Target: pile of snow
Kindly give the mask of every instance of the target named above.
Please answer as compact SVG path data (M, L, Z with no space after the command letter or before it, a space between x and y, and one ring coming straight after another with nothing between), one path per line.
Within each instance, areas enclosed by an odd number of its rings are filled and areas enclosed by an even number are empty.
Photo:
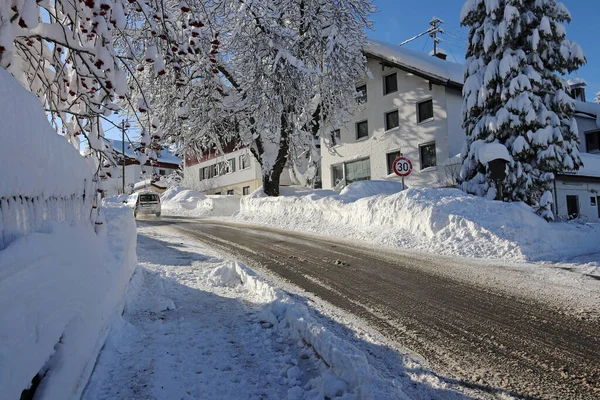
M191 217L214 216L231 216L239 211L240 203L240 197L231 195L205 195L197 191L185 189L180 186L175 186L165 191L161 196L162 208L163 215L186 216Z
M365 354L347 341L337 336L313 317L306 305L297 302L283 291L272 286L250 269L238 262L229 262L204 271L203 279L211 280L216 276L224 277L224 284L237 286L241 289L251 292L255 303L261 304L262 310L259 319L263 326L268 326L276 330L280 335L310 346L329 367L333 376L320 376L303 387L294 385L288 392L288 398L333 398L350 394L352 398L376 399L381 398L404 398L402 392L379 377L367 360ZM288 380L300 383L297 379L302 373L298 366L291 366L286 373Z
M121 313L125 290L136 263L136 227L130 211L121 207L102 208L107 220L107 235L98 236L89 223L70 224L47 222L41 230L17 239L0 252L0 338L0 383L2 398L18 399L24 389L28 388L36 374L44 376L36 392L36 398L61 399L79 398L91 373L98 353L103 345L112 320Z
M547 223L523 203L503 203L469 195L456 189L409 189L397 194L371 196L382 183L365 181L351 184L339 195L320 196L313 194L302 196L270 198L262 197L242 198L240 210L235 219L239 221L353 239L384 246L430 252L447 255L488 258L500 258L513 261L540 260L558 261L569 257L597 252L600 238L600 226L569 223Z

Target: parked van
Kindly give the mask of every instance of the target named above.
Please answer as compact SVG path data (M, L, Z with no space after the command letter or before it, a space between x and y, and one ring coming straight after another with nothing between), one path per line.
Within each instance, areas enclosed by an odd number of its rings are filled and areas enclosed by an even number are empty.
M153 214L160 218L161 212L161 208L160 197L158 193L152 192L137 192L130 195L127 201L127 206L133 209L134 217L137 217L138 214Z

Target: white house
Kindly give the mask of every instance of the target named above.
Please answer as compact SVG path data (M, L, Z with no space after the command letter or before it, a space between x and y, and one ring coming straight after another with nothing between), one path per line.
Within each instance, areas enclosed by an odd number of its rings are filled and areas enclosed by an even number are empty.
M240 196L250 194L262 185L262 175L260 165L247 148L237 148L233 142L223 148L223 155L212 152L206 152L199 158L191 156L186 156L184 167L184 177L182 183L185 187L197 190L205 194L236 195ZM293 184L288 171L285 168L281 176L280 185L285 186Z
M362 179L400 179L392 172L392 161L401 154L412 161L413 171L405 180L408 187L437 187L454 185L460 168L460 154L466 135L462 127L462 106L463 66L443 59L445 55L431 56L393 45L371 40L364 50L371 74L357 83L357 89L362 95L359 100L361 104L350 122L336 131L337 145L327 150L322 146L322 174L323 188L330 189ZM584 83L580 80L570 81L576 101L576 118L579 128L581 142L580 151L585 165L580 171L557 176L554 193L557 216L562 217L580 216L595 221L600 215L600 105L585 102Z
M126 142L124 145L125 163L125 191L128 193L132 192L136 183L150 179L152 177L153 171L160 176L167 176L179 169L182 159L176 156L170 151L166 149L160 151L158 157L156 166L152 167L149 161L142 167L136 159L132 144ZM116 179L111 180L112 186L108 188L107 195L122 193L122 174ZM119 140L113 140L114 149L118 156L122 154L123 148L123 142ZM121 162L118 168L122 171L123 164Z
M335 131L338 141L337 145L327 150L322 146L322 176L323 188L333 188L341 182L347 184L357 180L370 179L397 179L392 170L392 161L401 154L411 160L413 167L411 175L406 178L406 185L416 187L435 187L453 184L452 173L446 167L450 158L461 151L464 135L461 125L463 66L446 60L385 43L371 40L364 50L371 76L360 81L357 88L362 95L359 100L361 104L349 124Z
M576 100L576 112L575 116L579 130L580 142L580 153L584 166L578 171L557 176L554 187L556 209L559 217L581 217L593 221L600 217L600 104L585 102L585 91L576 89L572 92Z

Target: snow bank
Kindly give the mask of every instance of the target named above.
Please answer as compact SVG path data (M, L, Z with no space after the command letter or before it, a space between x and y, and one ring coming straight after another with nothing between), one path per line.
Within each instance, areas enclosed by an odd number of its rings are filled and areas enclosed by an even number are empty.
M398 389L393 387L379 376L369 363L364 353L346 340L337 336L314 318L307 307L280 290L270 285L249 268L239 262L228 262L203 271L200 279L212 282L218 286L233 286L237 285L253 294L252 301L262 305L260 320L261 324L273 327L280 335L304 342L313 348L318 355L329 367L334 376L322 375L303 387L298 386L292 387L288 393L288 398L336 398L345 392L343 398L378 399L405 398ZM286 375L291 381L301 372L296 365L288 369ZM304 393L304 389L308 389L308 393Z
M161 196L163 215L170 215L196 217L207 216L230 216L239 211L240 197L229 195L211 195L207 196L197 191L185 189L179 186L175 186L164 192Z
M2 142L0 149L0 159L3 166L0 170L0 198L16 196L33 197L41 195L45 197L61 197L84 193L85 181L93 175L93 166L85 160L73 146L55 132L48 122L44 111L38 98L26 90L4 69L0 67L0 135Z
M348 186L343 194L320 197L314 194L305 196L270 198L248 197L241 200L240 213L234 218L239 221L353 239L384 246L430 252L447 255L488 258L501 258L514 261L537 260L549 260L556 261L583 254L597 252L600 238L600 226L569 223L547 223L523 203L502 203L466 194L456 189L410 189L396 194L372 196L378 183L358 182Z
M39 373L43 378L36 392L36 399L67 399L79 397L92 371L96 356L103 344L113 317L121 312L124 293L136 263L136 226L129 210L121 207L103 208L107 222L108 236L97 236L89 223L70 224L47 222L40 231L21 237L0 252L0 341L0 383L2 398L18 399L22 391L30 386L32 379Z
M0 135L2 142L0 149L0 250L18 238L40 229L44 221L90 221L90 217L93 169L93 165L82 157L76 149L57 134L49 124L38 98L26 90L5 70L0 67Z

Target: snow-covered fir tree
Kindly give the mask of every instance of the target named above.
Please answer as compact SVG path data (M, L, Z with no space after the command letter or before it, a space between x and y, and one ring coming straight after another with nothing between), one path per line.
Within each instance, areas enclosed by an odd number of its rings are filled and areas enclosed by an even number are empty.
M365 74L366 62L361 50L366 40L365 27L370 26L369 17L374 8L369 0L272 0L241 2L237 0L216 0L207 23L213 37L208 68L201 64L185 70L186 80L194 81L178 99L170 89L154 85L147 90L154 95L154 104L164 104L161 119L176 114L183 118L165 123L172 129L165 129L166 135L175 142L196 153L219 148L230 140L249 148L262 167L263 187L268 195L278 195L280 175L286 165L292 168L304 163L315 164L319 161L316 138L320 134L326 135L326 140L332 143L331 132L349 116L356 96L355 81L357 77ZM317 172L314 166L307 171Z
M503 201L525 201L547 220L553 219L551 185L556 174L568 170L577 170L582 164L578 149L579 140L577 127L574 117L574 101L569 97L567 85L561 76L576 69L586 61L579 45L566 39L565 22L570 22L571 17L564 5L553 0L467 0L461 12L461 24L469 27L469 38L466 58L463 112L464 116L463 126L467 135L463 158L460 187L470 193L495 199L497 192L496 183L491 180L489 168L479 161L479 152L485 143L499 143L506 146L511 158L507 167L508 176L502 185Z

